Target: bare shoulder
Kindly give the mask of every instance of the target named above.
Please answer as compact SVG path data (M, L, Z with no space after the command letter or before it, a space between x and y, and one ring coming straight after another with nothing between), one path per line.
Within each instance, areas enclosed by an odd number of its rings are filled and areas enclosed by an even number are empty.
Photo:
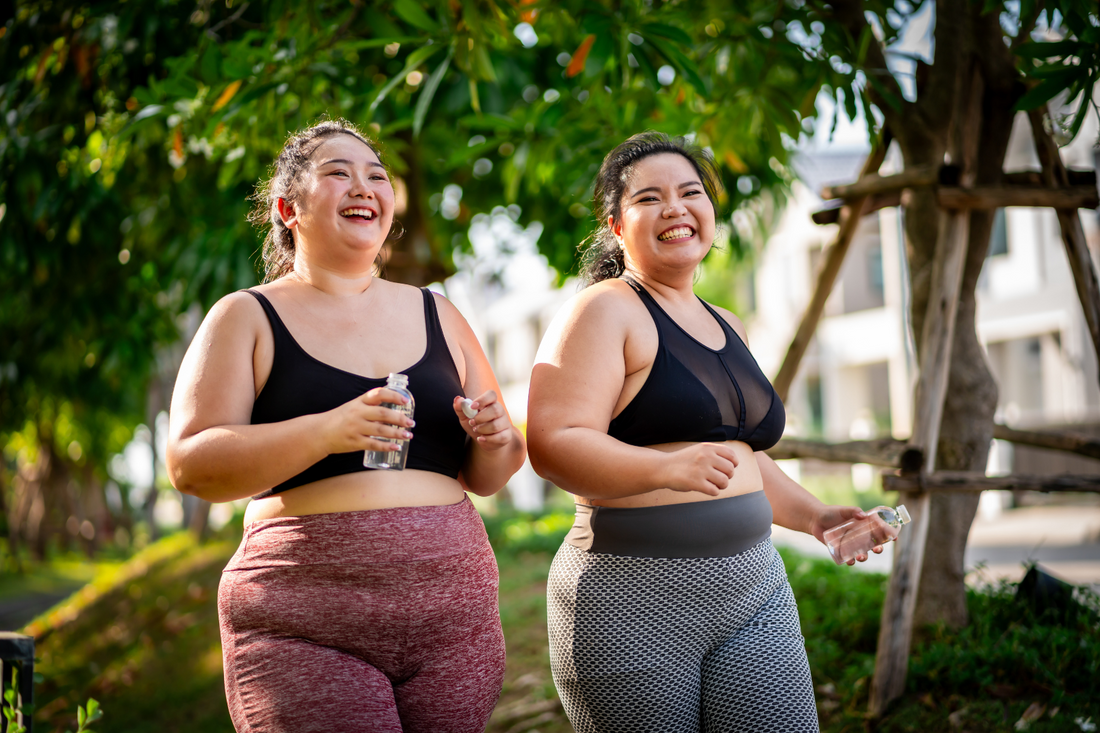
M472 336L473 331L468 322L456 306L443 294L433 291L429 291L432 295L444 334L454 334L464 337L468 334Z
M224 296L215 303L208 312L204 321L203 327L219 331L228 329L233 331L253 329L260 327L265 323L266 317L262 307L256 297L245 291L237 291Z
M624 345L639 324L648 319L644 305L628 284L620 280L607 280L588 287L571 297L557 313L546 333L539 351L538 361L562 364L563 353L567 351L622 353Z
M745 344L748 345L747 332L745 325L739 317L727 309L711 304L709 304L734 330Z
M625 327L632 317L636 317L645 311L643 303L626 282L616 279L599 282L586 288L570 298L559 313L559 317L574 323L589 322L605 327L619 324Z

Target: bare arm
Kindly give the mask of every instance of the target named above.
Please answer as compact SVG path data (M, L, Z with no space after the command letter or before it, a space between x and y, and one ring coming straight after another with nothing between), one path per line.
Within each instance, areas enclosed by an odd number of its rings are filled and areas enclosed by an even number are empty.
M394 402L399 396L385 389L374 390L331 411L268 424L250 425L256 391L254 359L262 327L266 329L265 315L251 296L239 292L222 299L211 310L189 348L180 369L172 399L167 464L170 479L178 490L215 502L247 498L287 480L332 453L366 449L390 450L390 443L369 438L370 434L397 438L401 429L392 424L404 419L398 412L378 406L384 398Z
M737 459L730 447L705 442L670 454L625 444L607 435L607 430L628 374L627 353L631 346L632 292L616 291L614 283L595 285L574 297L556 319L544 338L533 370L529 399L528 432L529 451L535 472L571 493L591 499L610 499L636 495L663 488L717 495L729 482Z
M489 496L499 491L523 464L526 454L525 442L521 433L512 423L500 394L500 387L479 342L469 325L454 306L444 298L435 295L440 318L447 336L455 341L462 361L460 368L465 392L474 400L475 418L468 418L461 409L461 397L456 395L453 405L458 420L470 438L465 461L458 479L466 490L481 496Z

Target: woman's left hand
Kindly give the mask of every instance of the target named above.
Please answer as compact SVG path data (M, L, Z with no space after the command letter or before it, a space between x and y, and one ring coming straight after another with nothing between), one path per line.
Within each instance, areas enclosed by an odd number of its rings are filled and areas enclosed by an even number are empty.
M486 450L497 450L506 446L512 441L512 425L495 391L490 390L473 400L471 407L478 412L473 418L468 418L464 413L462 407L463 396L456 396L453 402L453 408L467 434L476 441L479 446Z
M868 516L860 507L831 505L822 505L814 517L810 529L811 534L824 544L823 534L831 528L850 520L864 518ZM863 562L867 560L869 556L865 554L860 554L853 560L849 561L847 565L854 565L855 561ZM884 545L877 545L871 550L877 554L882 554Z

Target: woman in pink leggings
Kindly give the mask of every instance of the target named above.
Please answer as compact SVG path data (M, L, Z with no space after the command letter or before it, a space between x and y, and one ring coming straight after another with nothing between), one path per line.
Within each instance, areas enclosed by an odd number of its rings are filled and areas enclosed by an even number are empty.
M290 137L258 194L254 220L269 229L264 245L265 285L223 297L208 313L180 368L172 404L167 468L177 489L214 502L249 498L242 543L223 573L218 596L228 704L234 725L240 732L381 731L474 733L483 730L500 693L505 665L497 599L497 567L482 524L465 491L487 496L497 492L524 461L525 445L499 396L499 387L473 332L455 308L440 295L378 278L374 264L394 221L394 191L376 145L344 121L325 121ZM398 451L407 440L407 461L403 471L367 469L363 451ZM409 400L386 386L388 373L404 373L416 406L412 419L397 408Z

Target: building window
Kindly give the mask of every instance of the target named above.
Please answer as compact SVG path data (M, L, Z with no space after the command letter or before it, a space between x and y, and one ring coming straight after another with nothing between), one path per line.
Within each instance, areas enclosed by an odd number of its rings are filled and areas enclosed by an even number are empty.
M873 294L877 295L877 299L884 301L884 280L881 244L877 244L868 248L867 253L867 260L868 276L870 288Z
M1005 209L1001 208L995 211L992 230L990 238L989 248L987 256L990 257L1008 254L1008 247L1006 217Z
M811 437L819 438L824 435L823 401L821 380L819 375L814 374L806 376L806 389L809 412L809 433Z

